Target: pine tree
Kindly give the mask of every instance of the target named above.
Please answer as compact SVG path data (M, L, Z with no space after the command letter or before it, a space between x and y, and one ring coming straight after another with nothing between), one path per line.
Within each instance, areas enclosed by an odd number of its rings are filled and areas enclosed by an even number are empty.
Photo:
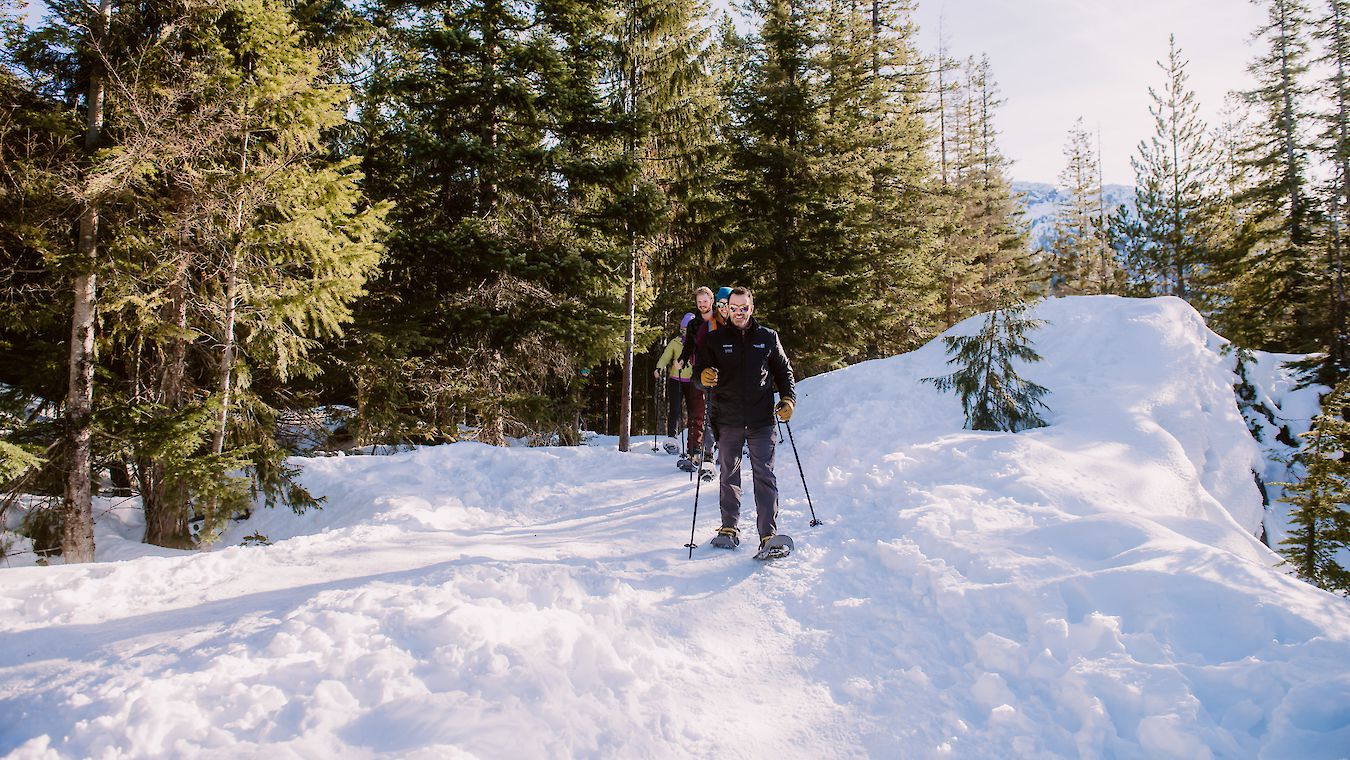
M1249 67L1258 85L1245 95L1257 113L1255 133L1243 156L1251 171L1252 185L1237 197L1237 203L1250 211L1253 230L1218 321L1230 339L1263 350L1307 353L1318 349L1313 324L1316 313L1322 310L1311 299L1311 266L1317 230L1316 210L1307 182L1309 151L1305 136L1308 127L1305 100L1308 93L1302 80L1308 69L1309 43L1307 25L1309 11L1302 0L1268 0L1268 22L1256 33L1267 48Z
M822 165L816 160L822 145L826 104L812 56L820 42L818 30L813 26L817 5L779 0L754 0L746 7L761 23L758 33L746 41L744 53L747 69L731 91L730 159L733 176L729 190L735 213L744 220L730 263L733 270L749 274L755 291L756 310L779 329L795 361L807 371L833 364L841 352L836 339L826 337L839 322L852 323L843 311L849 304L831 273L835 268L829 258L837 251L840 226L825 198Z
M958 168L953 185L961 209L959 233L946 242L966 251L969 268L965 276L967 293L964 308L972 312L990 311L1019 300L1023 293L1031 266L1026 248L1025 232L1018 218L1019 211L1007 175L1008 161L998 148L994 114L1001 102L989 61L986 55L979 60L969 59L965 67L964 126L955 164ZM960 313L951 316L963 318L970 314Z
M958 322L968 309L967 296L971 281L972 256L967 252L963 227L965 212L961 181L963 170L963 150L972 131L970 113L973 108L969 94L962 84L959 72L961 65L947 54L947 39L941 37L932 68L936 79L934 113L937 125L937 160L934 194L933 220L937 230L937 252L934 264L936 282L933 288L941 311L940 324L946 328Z
M856 189L855 225L860 232L854 253L862 255L854 288L862 302L857 333L866 341L855 349L849 360L886 356L912 349L940 329L936 263L941 255L937 214L941 206L934 195L933 152L939 135L929 121L928 62L917 50L913 0L873 0L843 4L851 17L853 70L861 73L861 85L854 105L839 100L835 117L853 107L859 115L854 142L862 146L860 165L867 169Z
M984 317L979 333L965 336L945 336L943 340L951 357L947 363L958 365L958 369L950 375L922 379L944 392L954 391L960 396L966 419L966 427L973 430L1016 432L1046 425L1039 411L1048 410L1041 399L1050 391L1045 387L1021 378L1014 366L1014 361L1035 362L1041 359L1026 333L1043 325L1043 321L1025 317L1028 304L1023 303L990 312Z
M1320 119L1323 125L1318 147L1321 155L1332 167L1326 202L1330 226L1326 260L1315 288L1319 293L1314 299L1328 305L1322 315L1324 322L1318 330L1327 349L1326 361L1319 374L1321 381L1331 385L1350 374L1350 302L1347 297L1346 266L1345 219L1350 206L1350 3L1345 0L1327 0L1325 13L1319 20L1316 34L1327 46L1322 62L1331 72L1321 88L1330 106Z
M1350 422L1346 414L1350 411L1350 379L1343 382L1324 399L1321 412L1314 420L1311 430L1303 435L1305 443L1294 460L1306 470L1303 479L1296 484L1288 484L1285 499L1293 508L1291 515L1292 530L1282 544L1281 552L1298 576L1326 590L1350 594L1350 572L1338 562L1337 557L1350 547L1350 454Z
M1197 280L1205 274L1213 256L1206 235L1215 206L1214 195L1216 156L1205 125L1198 115L1199 107L1194 91L1187 86L1187 62L1172 36L1166 61L1157 62L1165 77L1161 90L1149 88L1155 133L1148 141L1140 141L1138 155L1130 159L1136 175L1136 207L1140 223L1140 250L1130 274L1146 283L1147 291L1178 296L1204 309L1212 301L1199 291Z
M399 201L391 216L388 262L361 307L359 330L338 356L356 386L363 436L438 440L456 437L463 422L476 428L481 439L495 443L531 427L563 430L575 423L577 371L621 355L625 330L624 291L632 252L622 199L631 199L636 170L623 149L631 129L608 75L614 71L614 10L578 0L525 3L483 0L444 4L388 0L376 10L386 39L360 110L366 143L367 189L374 196Z
M1204 235L1209 244L1210 262L1200 284L1210 300L1206 314L1217 326L1223 327L1227 305L1232 298L1233 284L1240 279L1243 258L1254 235L1254 216L1241 199L1251 185L1251 171L1243 158L1245 145L1250 144L1253 126L1245 99L1239 93L1229 93L1220 111L1220 118L1212 133L1212 143L1215 155L1215 190L1211 196L1213 204Z
M1054 239L1052 244L1053 266L1051 290L1055 295L1096 294L1117 291L1122 274L1107 245L1099 173L1099 162L1093 147L1091 137L1080 118L1071 130L1064 152L1066 164L1060 176L1060 184L1068 196L1061 204L1055 224Z
M343 123L345 91L331 84L319 62L319 47L305 45L285 7L253 0L211 0L118 8L104 38L100 84L109 95L104 115L108 145L70 183L97 200L100 254L94 305L105 315L97 338L102 389L91 422L103 431L82 474L108 468L123 490L136 483L146 513L146 540L165 545L187 545L187 520L194 512L216 523L260 498L301 507L315 502L291 482L269 422L275 413L259 391L315 370L308 360L314 339L337 334L377 257L381 210L363 203L353 162L331 159L327 137ZM33 37L34 69L58 83L71 72L62 57L63 41L81 35L83 7L57 5L54 24ZM53 274L80 270L86 248L51 246L43 264ZM21 220L31 231L39 220Z
M673 132L659 135L657 153L643 164L657 175L670 207L664 243L652 252L652 273L655 295L652 314L690 312L693 290L711 282L708 278L722 267L730 242L738 237L739 219L731 213L725 195L729 174L725 135L729 97L723 96L743 70L740 55L742 42L729 15L723 12L710 33L689 31L672 39L672 48L689 55L695 42L701 47L696 57L683 59L682 96L671 113ZM697 27L707 9L700 3L690 26Z
M923 118L924 71L912 44L909 2L800 4L780 1L750 3L763 26L737 49L747 73L729 89L732 117L729 152L733 180L727 186L732 210L742 221L730 264L754 277L757 310L782 332L797 365L807 374L906 347L930 334L936 321L932 287L934 243L927 190L933 134Z
M707 154L707 145L713 140L711 116L716 110L694 111L695 105L708 105L713 91L704 67L705 32L699 24L707 6L687 0L631 0L619 9L616 73L621 84L618 92L632 129L624 143L625 158L637 171L626 202L625 223L630 242L629 284L627 302L629 328L625 340L623 391L619 449L627 451L632 407L632 371L637 329L636 313L640 272L645 285L651 283L653 266L657 260L668 261L679 244L672 232L673 210L690 186L690 178L699 170L694 161Z
M49 4L51 24L30 36L44 49L23 51L40 62L16 61L15 49L7 45L0 85L21 102L16 110L6 100L7 117L34 127L35 143L60 147L66 155L55 156L47 192L65 193L79 210L76 218L64 218L64 227L77 226L73 241L63 240L53 219L41 219L42 209L25 209L15 225L30 230L41 227L55 234L42 241L52 243L51 250L35 251L24 243L17 246L21 253L38 253L51 280L44 288L61 281L67 313L65 336L65 378L60 466L64 482L61 512L63 554L68 563L93 561L92 473L94 468L95 331L100 269L104 255L100 233L102 208L111 187L101 177L107 125L109 69L126 61L117 43L112 2L105 1L96 6L56 2ZM39 116L59 97L71 112L79 114L84 138L78 143L60 137L67 126L58 118ZM11 21L0 26L7 44L27 35ZM30 71L31 88L25 94L14 72L15 63ZM16 146L11 133L8 137L7 153ZM44 70L43 63L58 71Z

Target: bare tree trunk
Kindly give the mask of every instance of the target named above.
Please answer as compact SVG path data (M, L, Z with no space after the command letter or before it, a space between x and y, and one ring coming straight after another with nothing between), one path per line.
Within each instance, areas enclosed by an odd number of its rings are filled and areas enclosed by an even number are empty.
M618 448L622 452L629 452L632 420L633 378L633 365L635 346L635 309L637 269L637 235L629 226L629 237L630 267L626 299L627 327L626 331L620 406L620 427ZM636 116L638 104L638 73L635 53L627 74L628 99L628 113ZM630 4L627 16L630 43L636 51L636 35L632 28L636 9ZM631 161L636 161L637 145L630 136L626 146L628 156ZM635 196L637 190L635 181L631 189Z
M230 250L226 278L224 323L222 329L222 356L218 384L221 406L213 437L212 452L217 455L223 452L225 437L227 432L232 389L232 371L235 348L234 333L238 303L238 274L240 263L240 252L238 248L243 236L245 198L241 195L237 203L234 224L234 235L235 247ZM248 155L250 136L247 130L243 135L240 163L240 173L241 179L248 170Z
M227 432L232 389L232 368L235 350L234 331L237 310L238 288L238 253L232 251L228 267L225 295L225 312L222 330L223 344L218 382L218 393L220 397L220 410L218 415L216 428L213 435L212 452L218 455L223 452L225 437Z
M1333 14L1332 23L1334 35L1331 45L1336 52L1337 133L1338 143L1337 188L1333 196L1332 222L1333 226L1333 244L1329 252L1331 260L1332 290L1331 296L1332 322L1330 345L1330 357L1334 371L1342 372L1350 365L1350 332L1347 328L1347 297L1344 279L1344 241L1341 231L1341 214L1350 209L1350 111L1344 96L1346 91L1346 59L1341 53L1345 48L1344 34L1346 21L1341 11L1341 3L1332 1L1330 5Z
M96 264L99 214L96 200L90 199L80 218L78 244L83 271L74 278L68 393L66 408L67 450L65 496L62 510L63 516L62 553L66 563L92 562L95 554L92 508L92 419L94 387L95 345L94 337L97 289ZM85 146L92 151L99 143L104 122L105 84L96 67L90 78L87 100L88 113ZM112 0L101 0L99 8L99 27L94 32L101 37L107 31L112 11Z
M630 241L631 250L630 259L630 271L626 301L628 324L626 333L620 408L619 450L625 452L629 451L630 443L632 397L633 369L635 334L635 292L637 269L636 241Z
M94 356L94 325L96 290L96 276L93 271L77 275L74 284L74 298L69 367L69 384L66 413L67 455L65 497L63 507L62 553L66 564L94 561L94 546L92 503L92 427ZM97 209L91 205L82 216L80 223L80 246L82 255L92 263L96 251Z

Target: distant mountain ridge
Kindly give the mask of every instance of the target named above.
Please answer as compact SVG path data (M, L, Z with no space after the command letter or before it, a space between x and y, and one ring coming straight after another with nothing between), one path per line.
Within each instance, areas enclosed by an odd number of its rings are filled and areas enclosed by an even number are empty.
M1054 225L1061 205L1067 198L1066 193L1060 188L1048 183L1013 181L1012 188L1020 202L1023 213L1030 227L1029 242L1031 248L1046 248L1053 234ZM1124 205L1133 209L1135 188L1131 186L1107 184L1103 188L1108 216L1119 206Z

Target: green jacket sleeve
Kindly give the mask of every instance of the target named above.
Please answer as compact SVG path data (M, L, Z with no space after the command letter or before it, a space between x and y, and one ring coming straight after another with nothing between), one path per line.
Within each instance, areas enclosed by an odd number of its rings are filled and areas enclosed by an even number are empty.
M679 356L682 346L679 337L672 339L667 346L657 363L657 369L666 370L673 360Z

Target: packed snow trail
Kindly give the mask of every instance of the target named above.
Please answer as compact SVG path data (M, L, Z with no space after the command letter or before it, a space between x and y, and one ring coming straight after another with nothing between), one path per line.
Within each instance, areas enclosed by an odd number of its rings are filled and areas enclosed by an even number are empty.
M100 565L0 570L0 751L11 757L585 757L1338 758L1350 751L1350 603L1287 577L1255 538L1262 507L1250 472L1260 457L1233 402L1231 359L1189 306L1175 299L1088 298L1052 300L1038 310L1051 323L1032 335L1045 360L1023 374L1052 389L1050 427L1014 435L962 430L959 403L918 380L947 372L941 344L801 382L794 431L821 526L813 527L787 442L778 456L783 528L798 540L793 557L771 564L705 546L717 525L716 489L702 488L694 558L685 559L694 484L649 443L619 454L610 438L576 449L501 449L462 443L392 456L305 460L305 483L329 503L302 517L266 511L230 531L215 552L129 558L151 550L117 539L115 511L100 531ZM266 547L231 546L256 531L276 542Z

